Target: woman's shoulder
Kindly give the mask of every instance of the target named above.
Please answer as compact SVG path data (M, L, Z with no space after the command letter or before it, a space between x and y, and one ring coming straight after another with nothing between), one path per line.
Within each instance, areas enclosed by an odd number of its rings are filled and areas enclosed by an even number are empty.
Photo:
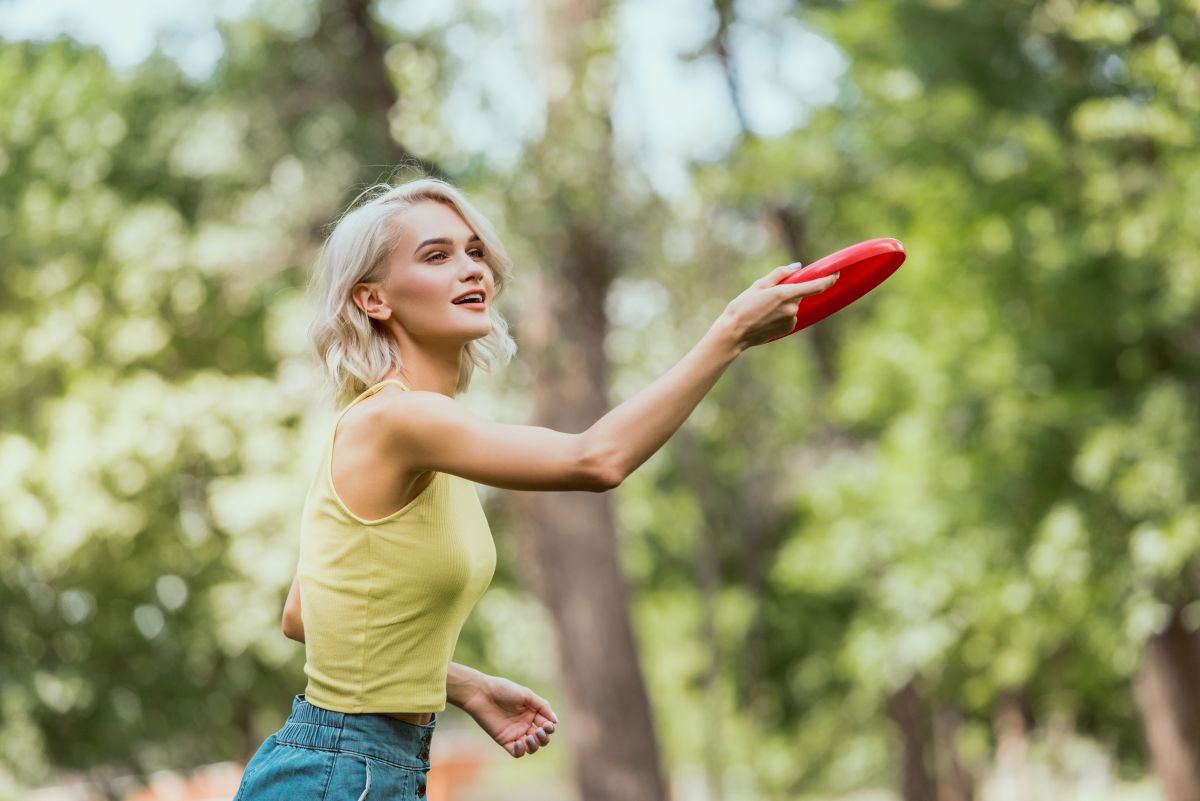
M465 406L455 399L434 391L404 389L396 385L389 385L347 410L339 431L353 429L356 433L355 439L369 439L383 450L395 453L409 452L415 444L436 442L439 437L454 436L464 427L480 422Z
M435 391L402 389L398 386L392 384L377 393L378 403L372 405L372 413L377 422L387 425L407 425L424 423L435 424L448 418L460 417L469 413L466 407L456 399Z

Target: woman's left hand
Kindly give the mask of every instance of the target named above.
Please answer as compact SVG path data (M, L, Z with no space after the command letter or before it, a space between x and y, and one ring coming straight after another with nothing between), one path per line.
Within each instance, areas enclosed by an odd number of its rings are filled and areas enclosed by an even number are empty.
M527 753L531 754L549 743L551 734L556 728L557 718L546 700L535 694L530 689L504 678L493 676L487 677L461 707L500 745L513 757L518 758Z

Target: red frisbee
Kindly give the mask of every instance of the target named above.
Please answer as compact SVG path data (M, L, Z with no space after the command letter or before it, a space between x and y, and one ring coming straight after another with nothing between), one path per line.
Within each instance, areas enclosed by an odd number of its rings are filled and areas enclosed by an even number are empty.
M903 246L898 240L890 238L878 238L861 242L831 254L786 276L778 284L806 282L840 272L840 276L833 286L818 294L801 298L795 327L786 334L767 341L774 341L803 329L831 315L863 296L880 284L899 268L906 256Z

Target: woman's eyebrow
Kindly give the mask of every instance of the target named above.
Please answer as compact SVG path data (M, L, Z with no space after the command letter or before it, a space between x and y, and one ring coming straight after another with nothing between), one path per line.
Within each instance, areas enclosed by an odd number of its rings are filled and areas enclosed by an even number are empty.
M453 245L453 240L449 238L440 237L426 240L420 243L414 251L414 255L427 245L438 244ZM468 245L477 242L482 243L481 239L478 235L474 235L465 243Z

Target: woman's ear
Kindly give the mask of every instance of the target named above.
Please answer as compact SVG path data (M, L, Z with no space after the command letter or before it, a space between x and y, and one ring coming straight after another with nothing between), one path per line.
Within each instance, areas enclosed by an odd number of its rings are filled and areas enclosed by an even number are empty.
M351 293L352 300L363 312L373 319L382 320L390 319L392 309L379 294L377 285L369 283L359 283L354 286Z

